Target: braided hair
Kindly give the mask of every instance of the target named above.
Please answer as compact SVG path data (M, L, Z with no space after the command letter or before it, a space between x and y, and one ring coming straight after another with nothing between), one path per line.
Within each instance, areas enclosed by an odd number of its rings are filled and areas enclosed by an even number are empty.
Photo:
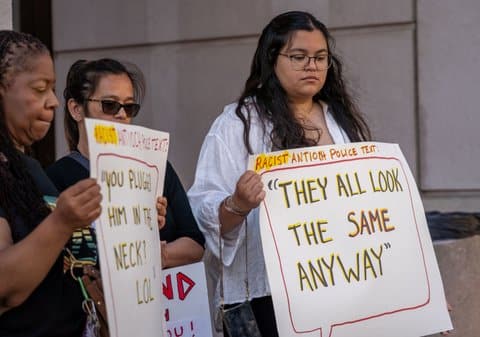
M49 209L46 204L32 177L29 173L19 151L15 146L7 126L6 116L2 94L0 95L0 207L5 211L7 221L13 226L15 215L21 217L29 227L33 227L39 215L43 217L49 214ZM40 55L49 54L47 47L38 39L28 34L7 30L0 30L0 87L4 90L8 90L9 86L15 81L15 76L20 73L29 71L30 60Z

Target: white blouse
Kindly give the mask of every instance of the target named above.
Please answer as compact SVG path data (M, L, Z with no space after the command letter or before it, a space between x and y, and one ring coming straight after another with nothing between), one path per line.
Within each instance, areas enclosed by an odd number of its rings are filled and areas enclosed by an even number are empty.
M248 154L244 144L243 135L244 125L235 113L237 102L225 107L221 115L217 117L207 135L202 146L197 165L194 183L188 192L189 201L200 228L206 238L206 247L204 260L209 278L215 282L214 307L218 308L220 304L220 286L218 279L220 270L219 247L219 205L229 195L233 194L237 182L241 175L247 170ZM242 302L246 299L245 276L246 271L245 254L245 242L247 242L248 276L250 299L270 295L270 289L267 277L260 235L258 209L254 209L247 217L249 239L245 240L245 222L223 237L222 242L223 256L224 300L225 304ZM269 137L271 126L267 124L265 135L258 115L252 105L251 114L251 126L249 138L253 153L260 153L271 152L271 143ZM348 136L338 125L329 111L328 106L322 102L327 128L335 144L341 144L349 142Z

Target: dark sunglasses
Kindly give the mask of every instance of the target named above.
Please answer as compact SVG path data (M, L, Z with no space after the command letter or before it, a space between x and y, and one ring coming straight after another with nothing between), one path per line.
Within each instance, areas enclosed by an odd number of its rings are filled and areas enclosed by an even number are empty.
M140 104L136 103L128 103L122 104L114 100L110 100L86 99L86 101L99 102L101 103L103 113L110 115L115 115L119 112L122 107L127 115L127 117L131 118L135 117L138 113L140 109Z

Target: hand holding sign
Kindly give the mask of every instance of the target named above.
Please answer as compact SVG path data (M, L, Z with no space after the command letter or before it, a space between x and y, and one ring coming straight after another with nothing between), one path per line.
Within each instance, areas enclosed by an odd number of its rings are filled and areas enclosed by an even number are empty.
M220 205L220 222L222 223L221 230L222 235L228 233L243 222L243 220L253 208L256 208L265 197L265 192L263 189L263 183L260 176L256 173L250 170L242 174L236 184L236 187L233 195L227 197Z
M100 193L100 186L96 183L95 179L85 179L68 188L62 193L61 193L56 202L56 206L54 212L54 216L60 217L62 222L67 223L73 229L90 226L92 222L96 220L100 215L101 211L100 202L102 200L102 196Z
M158 229L160 230L164 227L166 223L167 203L167 199L164 197L157 197L156 207L157 211L157 219Z
M252 171L246 171L239 179L236 185L236 189L232 197L234 204L238 206L242 211L248 212L252 209L257 207L264 198L265 196L265 192L263 189L263 185L261 177L256 173Z

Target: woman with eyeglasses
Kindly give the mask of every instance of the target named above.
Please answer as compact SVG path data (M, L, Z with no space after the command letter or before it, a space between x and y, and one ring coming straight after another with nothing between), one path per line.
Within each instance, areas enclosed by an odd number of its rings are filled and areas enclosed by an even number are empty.
M36 38L24 33L2 30L0 34L0 336L83 336L86 317L82 309L82 298L77 296L78 286L63 270L64 247L75 229L88 227L101 213L101 199L100 188L94 179L85 179L66 189L60 195L37 161L29 156L31 145L45 136L53 120L58 101L54 91L56 80L52 58L46 46Z
M89 175L89 159L87 137L85 127L85 117L94 118L128 124L139 112L145 89L143 75L139 69L131 64L127 65L112 59L80 60L74 63L69 70L64 95L65 104L64 111L64 124L67 141L71 152L48 168L47 173L60 191ZM157 199L158 222L162 244L162 268L178 266L199 261L203 255L204 238L193 216L185 191L171 164L167 162L163 196ZM82 231L72 237L70 248L73 259L96 262L96 245L91 243L94 232ZM84 271L94 279L95 274L90 267Z
M194 183L188 193L192 208L206 239L207 247L205 261L211 275L223 273L224 302L228 308L245 301L245 285L242 280L248 280L251 305L262 336L278 336L260 239L258 207L265 195L260 176L252 171L246 171L248 154L269 152L274 150L370 140L370 132L345 86L341 64L333 49L333 40L325 26L309 13L295 11L278 15L265 27L259 39L252 63L250 73L238 102L226 106L221 114L213 124L204 141L198 161ZM219 309L221 300L220 292L221 284L216 284L215 305ZM219 257L219 234L222 238L223 256Z

